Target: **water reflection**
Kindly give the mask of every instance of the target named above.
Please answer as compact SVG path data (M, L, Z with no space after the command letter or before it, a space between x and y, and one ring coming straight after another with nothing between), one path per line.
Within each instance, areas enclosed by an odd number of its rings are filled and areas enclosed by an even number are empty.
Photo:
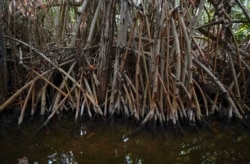
M83 126L81 126L80 131L80 136L86 135L87 133L87 131L85 127Z
M77 164L79 163L75 161L73 152L71 151L67 152L69 153L54 153L48 156L48 164L58 163L67 164Z
M27 156L30 162L34 161L51 164L58 163L66 164L95 163L123 163L127 164L158 163L234 163L238 162L242 163L246 163L250 162L249 153L249 141L250 135L249 130L233 128L225 131L218 131L214 132L202 131L198 134L191 133L187 133L184 137L171 135L170 133L163 137L161 133L151 133L144 130L134 132L134 126L125 123L105 124L102 122L84 122L79 125L72 122L72 118L68 121L65 119L63 123L53 122L36 136L31 138L31 134L41 125L38 123L33 123L22 128L18 135L15 127L6 128L4 132L1 133L0 138L1 142L0 147L0 163L17 163L17 159Z
M123 135L122 139L123 137L123 142L126 142L130 139L124 135Z
M138 158L135 159L135 161L133 161L132 154L130 153L126 155L125 158L125 162L123 163L128 164L142 164L142 162L143 164L142 159Z

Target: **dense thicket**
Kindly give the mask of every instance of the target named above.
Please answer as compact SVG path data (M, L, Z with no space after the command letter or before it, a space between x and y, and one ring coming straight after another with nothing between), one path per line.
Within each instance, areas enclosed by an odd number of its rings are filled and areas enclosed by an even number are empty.
M161 123L170 121L175 124L181 121L193 122L200 121L205 116L218 112L230 118L234 116L240 120L249 110L249 46L247 42L249 35L239 35L244 26L247 30L250 20L247 9L239 0L179 0L164 0L146 1L138 3L130 0L86 0L82 1L72 0L48 0L44 1L38 0L16 0L11 1L5 1L7 6L2 14L1 21L4 29L5 43L8 53L8 70L9 98L0 107L0 112L12 104L20 103L20 112L19 125L22 121L25 111L31 107L31 116L36 112L49 114L48 121L57 113L63 110L74 110L76 119L86 113L91 117L96 114L104 118L116 115L122 115L134 118L143 124L150 120L155 120ZM240 11L241 15L237 16Z

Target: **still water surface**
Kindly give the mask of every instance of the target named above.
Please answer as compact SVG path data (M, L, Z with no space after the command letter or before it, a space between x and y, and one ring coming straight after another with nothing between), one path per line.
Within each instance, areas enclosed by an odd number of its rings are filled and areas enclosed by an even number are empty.
M6 122L1 121L0 146L0 163L18 163L17 159L26 156L31 164L34 160L40 164L68 164L97 163L120 163L129 164L156 163L158 164L173 163L250 163L250 130L243 126L232 126L219 130L215 128L212 131L200 129L198 133L192 132L187 132L182 136L171 131L166 131L165 135L159 132L152 133L146 129L136 130L135 126L124 121L115 121L111 124L108 124L103 121L84 121L80 123L76 123L71 119L66 118L59 122L57 119L52 120L47 126L34 136L33 135L42 123L38 121L26 121L21 129L17 131L16 124L6 125Z

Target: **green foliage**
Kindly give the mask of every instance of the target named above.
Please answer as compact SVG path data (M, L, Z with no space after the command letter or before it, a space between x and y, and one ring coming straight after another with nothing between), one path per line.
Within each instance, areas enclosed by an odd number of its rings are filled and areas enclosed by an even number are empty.
M240 25L240 27L236 29L234 33L236 38L238 42L242 42L246 41L250 39L250 24L249 24L243 23L245 24Z
M233 7L232 14L231 13L232 20L238 20L242 22L243 23L236 23L233 27L233 31L237 41L240 43L240 42L244 42L250 39L250 23L246 18L244 14L243 14L241 9L237 5ZM242 3L248 12L250 9L250 1L246 0L243 0ZM249 11L248 13L250 14Z

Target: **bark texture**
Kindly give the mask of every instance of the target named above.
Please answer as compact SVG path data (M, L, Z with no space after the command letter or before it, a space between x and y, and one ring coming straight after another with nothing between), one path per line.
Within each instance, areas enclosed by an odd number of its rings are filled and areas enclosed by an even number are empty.
M98 98L100 104L101 103L105 100L105 96L107 91L108 86L109 74L109 65L110 67L109 60L110 56L112 52L113 29L114 19L114 6L115 2L114 0L110 1L111 0L105 0L104 5L104 9L103 14L104 14L102 22L101 38L100 45L100 49L98 63L98 70L97 75L100 82Z
M6 61L6 54L4 38L2 27L2 23L0 21L0 103L1 105L7 96L7 70L6 66L7 68Z

